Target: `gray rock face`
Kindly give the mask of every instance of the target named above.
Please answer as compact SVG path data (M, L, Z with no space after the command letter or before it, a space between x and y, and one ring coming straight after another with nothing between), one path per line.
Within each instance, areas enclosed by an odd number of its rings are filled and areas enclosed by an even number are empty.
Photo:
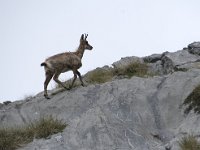
M120 58L122 59L118 61L113 63L112 66L117 69L124 68L122 67L129 65L127 64L138 62L142 63L145 61L143 59L135 56L130 57Z
M192 54L200 55L200 42L194 42L188 45L188 51Z
M149 56L143 58L145 62L149 63L150 68L150 72L159 74L160 75L165 75L173 72L179 70L185 70L193 68L199 68L200 63L200 57L197 55L191 54L188 49L184 49L173 53L165 52L162 54L156 54Z
M51 100L46 100L41 93L28 100L14 102L0 108L0 126L7 125L20 125L31 121L45 115L53 115L66 121L69 125L63 132L52 136L48 139L43 139L35 140L19 150L134 150L165 150L169 148L172 150L179 150L178 141L184 136L188 134L192 134L199 137L200 129L200 120L198 115L192 113L184 116L182 104L184 100L200 82L200 71L196 64L200 57L189 53L185 50L172 53L166 53L160 56L156 55L156 62L155 59L149 63L150 67L157 63L161 73L171 68L172 72L166 72L161 75L147 78L133 77L129 79L114 80L100 85L90 85L86 87L81 87L75 88L69 91L64 91L52 96ZM173 69L176 65L188 67L188 71L177 71ZM119 66L123 66L123 62L114 63L115 67Z

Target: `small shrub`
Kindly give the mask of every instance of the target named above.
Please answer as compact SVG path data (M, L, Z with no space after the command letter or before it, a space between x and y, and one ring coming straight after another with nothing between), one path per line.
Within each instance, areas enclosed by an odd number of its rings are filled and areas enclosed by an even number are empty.
M181 149L182 150L200 150L200 144L197 140L193 135L188 135L190 136L183 137L181 141L180 140L179 145Z
M56 119L55 119L51 116L47 116L49 117L44 117L37 121L30 124L26 125L22 127L10 128L0 128L0 150L14 150L25 144L29 143L30 142L35 138L46 138L51 135L63 131L63 129L67 126L63 121Z
M195 113L200 113L200 85L198 86L193 90L191 94L189 94L189 95L185 100L183 104L184 105L186 105L186 108L184 112L187 114L192 110L194 110Z
M145 77L143 76L148 75L148 67L146 63L135 62L133 63L132 63L128 65L123 68L121 68L115 69L115 74L118 75L126 75L130 78L133 76Z

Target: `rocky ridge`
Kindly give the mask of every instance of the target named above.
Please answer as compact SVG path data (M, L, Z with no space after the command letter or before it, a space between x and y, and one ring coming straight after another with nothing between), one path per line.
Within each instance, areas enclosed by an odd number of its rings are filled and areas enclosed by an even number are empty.
M69 91L64 91L51 96L52 97L49 101L43 97L43 93L40 93L33 97L28 99L0 105L0 126L6 126L21 125L46 115L52 115L65 121L70 125L62 132L52 136L48 139L36 139L31 143L19 149L22 150L111 150L179 150L178 142L184 135L192 134L198 138L200 135L200 122L199 115L192 113L185 115L182 104L185 99L200 82L200 42L194 42L182 50L175 52L165 52L162 54L155 54L141 58L135 56L123 58L112 64L113 68L122 68L130 63L135 62L147 63L149 68L149 72L156 75L144 78L137 77L118 79L117 78L103 84L95 84L84 87L76 87ZM54 93L56 89L49 92ZM109 69L109 67L104 68Z

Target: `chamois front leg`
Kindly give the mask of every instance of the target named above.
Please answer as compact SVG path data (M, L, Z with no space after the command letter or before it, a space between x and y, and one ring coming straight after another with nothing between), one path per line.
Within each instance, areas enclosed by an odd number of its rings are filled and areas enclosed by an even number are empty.
M73 86L75 81L76 81L77 77L77 70L73 70L74 78L70 87L70 90Z
M78 75L81 82L81 85L84 86L84 83L83 83L81 75L79 71L78 70L74 70L73 72L74 74L74 78L70 87L70 90L72 88L77 78L77 74Z
M56 74L55 72L54 78L53 76L54 81L60 85L64 88L68 90L68 89L58 78L60 74L58 71Z
M79 71L77 69L77 75L78 75L81 82L81 85L84 86L84 84L82 80L82 77Z

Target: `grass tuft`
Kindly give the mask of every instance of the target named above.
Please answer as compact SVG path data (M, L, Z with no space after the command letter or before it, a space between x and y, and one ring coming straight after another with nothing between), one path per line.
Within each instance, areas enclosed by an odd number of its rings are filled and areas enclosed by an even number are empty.
M200 150L200 144L197 140L193 135L188 135L190 136L183 137L181 141L180 140L179 145L181 149L182 150Z
M135 63L131 63L123 68L117 69L115 69L115 74L119 76L120 75L125 75L129 77L130 78L133 76L146 77L144 76L148 75L148 67L146 63L134 62Z
M47 116L49 117L44 117L38 120L22 127L4 128L0 128L0 150L14 150L20 147L25 144L29 143L29 142L33 141L34 138L40 139L41 138L45 138L49 137L49 136L63 131L63 129L68 125L61 120L55 119L51 116Z
M188 114L192 109L194 112L199 114L200 112L200 100L199 102L200 96L200 85L199 85L191 92L193 93L190 93L188 97L184 100L183 105L186 105L186 109L185 109L184 113Z
M114 75L112 69L106 69L98 68L86 74L86 77L85 77L87 81L87 83L91 84L98 83L98 84L107 82L112 80L112 79Z
M33 123L31 123L30 128L34 131L30 131L33 132L35 134L35 138L47 138L49 136L63 131L63 130L66 126L66 124L61 120L55 119L51 116L49 116L45 118L42 118L39 120Z

